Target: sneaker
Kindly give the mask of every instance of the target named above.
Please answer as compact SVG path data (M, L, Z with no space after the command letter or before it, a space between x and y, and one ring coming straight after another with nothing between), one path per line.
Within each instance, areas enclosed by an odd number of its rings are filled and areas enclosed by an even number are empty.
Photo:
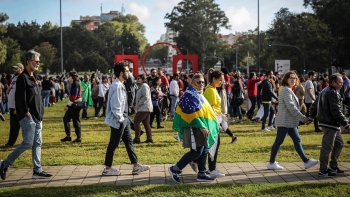
M157 129L164 128L164 126L160 125L159 126L158 124Z
M310 160L306 163L304 163L305 169L311 168L313 166L317 164L318 164L319 161L314 159L308 159Z
M176 183L180 183L179 173L180 175L180 173L173 171L172 166L168 168L168 171L171 177Z
M267 168L270 170L281 170L284 168L277 163L278 162L274 162L272 165L269 161L267 164Z
M216 169L212 171L209 171L210 175L209 173L209 176L214 178L223 177L226 175L222 173L218 170Z
M133 144L140 144L141 143L140 140L134 139L133 140Z
M347 144L350 144L350 141L347 141Z
M143 142L145 143L153 143L153 140L147 140L145 141Z
M81 143L82 142L82 138L78 138L73 141L71 142L74 143Z
M5 120L4 116L0 113L0 118L2 121L6 121Z
M267 128L260 130L263 132L269 132L271 130Z
M205 173L204 174L203 176L198 175L197 177L197 181L200 182L208 182L213 181L216 179L214 178L209 175Z
M113 168L107 169L105 167L102 173L103 176L117 176L121 175L121 172L116 169Z
M0 160L0 176L2 180L5 180L6 178L6 173L8 169L8 168L4 166L4 161L2 160Z
M35 179L43 179L52 177L52 174L49 174L44 171L39 172L41 173L37 172L34 171L33 174L32 178Z
M340 173L340 174L344 173L344 171L339 169L338 167L334 168L329 167L328 170L329 171L333 173L337 173L335 174Z
M180 141L181 141L178 135L175 135L174 138L175 140Z
M99 119L97 118L99 117L94 117L95 120Z
M234 123L235 121L232 117L230 120L230 123Z
M132 173L134 175L138 175L140 172L147 171L151 168L149 167L151 166L138 164L137 166L133 168Z
M243 123L241 118L240 120L239 118L238 124L242 124Z
M197 173L198 171L197 172L198 166L199 165L195 162L193 161L189 163L189 164L193 171Z
M72 141L71 137L66 136L66 137L61 139L61 142Z
M331 172L329 169L324 171L319 171L318 176L321 177L332 177L336 176L336 173Z
M238 137L234 137L233 139L232 137L231 144L234 144L238 139Z
M274 130L277 129L273 126L266 127L270 130Z

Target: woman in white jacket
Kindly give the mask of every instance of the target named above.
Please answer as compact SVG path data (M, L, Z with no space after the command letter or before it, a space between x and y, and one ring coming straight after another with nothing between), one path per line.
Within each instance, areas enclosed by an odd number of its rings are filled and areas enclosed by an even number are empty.
M141 127L141 121L144 126L146 131L147 138L146 143L153 143L151 130L150 121L150 115L153 110L153 106L152 104L150 88L149 87L145 76L140 74L137 78L137 82L140 86L136 94L136 106L137 112L134 118L134 125L135 133L134 144L136 144L140 143Z
M292 89L298 85L299 81L298 77L294 71L288 71L284 76L282 80L282 85L283 87L279 96L278 113L275 120L275 124L278 128L277 131L277 135L274 143L271 149L270 161L267 164L267 168L273 170L281 170L284 168L275 161L279 148L282 144L287 134L290 136L293 141L295 149L304 163L305 170L317 164L318 160L313 159L309 159L306 155L302 146L300 136L298 130L299 120L309 125L311 121L299 111L299 106L298 99L294 93Z

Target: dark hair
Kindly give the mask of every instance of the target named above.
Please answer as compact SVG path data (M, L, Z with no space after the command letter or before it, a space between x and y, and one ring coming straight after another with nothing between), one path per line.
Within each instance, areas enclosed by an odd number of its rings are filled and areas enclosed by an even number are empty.
M121 72L123 72L124 73L126 69L124 68L129 66L129 63L125 61L121 61L116 63L115 62L114 69L114 73L117 79L118 77L119 79L120 73Z
M337 82L338 81L338 77L341 78L342 78L342 75L338 73L336 73L332 74L329 78L329 84L331 84L333 82Z
M308 73L308 77L315 75L317 73L314 71L309 71Z
M306 81L304 77L300 77L302 78L299 78L301 84L302 83Z
M223 75L225 74L223 72L219 70L216 70L212 72L210 76L210 81L212 82L214 78L217 79L218 79Z
M271 74L275 73L271 70L267 70L265 73L266 76L272 75L270 74L273 73Z
M228 69L226 67L222 67L221 70L225 75L229 73Z
M69 77L70 75L73 79L73 81L79 81L79 77L77 72L75 71L70 71L69 73Z
M157 86L157 82L159 81L160 77L155 77L152 81L152 86Z
M288 80L290 77L290 75L294 74L296 78L296 84L294 85L298 86L300 82L299 83L299 79L296 73L297 72L292 71L288 71L290 72L285 73L282 79L282 83L281 81L282 86L289 86L288 81Z
M142 83L147 83L147 80L144 74L141 74L136 77L139 78L144 82Z
M178 73L174 73L173 76L174 80L176 77L179 77L179 74Z
M318 80L320 81L320 80L324 82L325 81L324 77L321 76L321 78L320 76Z
M251 72L249 76L249 80L250 79L254 77L255 74L256 76L255 72Z

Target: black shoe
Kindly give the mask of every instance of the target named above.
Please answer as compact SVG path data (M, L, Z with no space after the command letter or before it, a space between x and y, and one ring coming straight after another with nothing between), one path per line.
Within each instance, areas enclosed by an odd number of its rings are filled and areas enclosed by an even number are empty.
M1 113L0 115L0 119L3 121L5 121L5 119L3 115Z
M78 138L73 141L71 142L74 143L81 143L82 141L82 139L80 138Z
M33 174L32 178L35 179L43 179L52 177L52 174L49 174L44 171L43 171L39 173L34 171Z
M133 144L140 144L141 143L140 140L138 140L134 139L133 142Z
M322 130L320 129L316 129L315 132L322 132Z
M232 138L231 143L231 144L235 143L238 139L239 138L236 137Z
M0 176L2 180L5 180L6 178L6 173L8 169L8 168L4 166L4 161L2 160L0 160Z
M144 134L144 131L142 130L141 129L140 136Z
M151 128L155 128L152 124L151 127Z
M87 120L90 118L88 117L84 117L81 119Z
M5 143L4 148L8 148L13 147L13 145L7 144L6 145Z
M319 171L318 176L321 177L332 177L336 176L336 173L331 172L329 169L325 171Z
M158 124L157 129L164 128L164 126L160 125L159 126Z
M67 137L67 135L65 138L61 139L61 142L72 141L71 137Z
M147 140L145 141L143 142L145 143L153 143L153 140Z
M333 173L337 173L335 174L340 173L344 173L344 171L339 169L338 167L334 168L330 168L332 167L328 168L328 172L329 171Z
M350 141L347 141L347 144L350 144Z

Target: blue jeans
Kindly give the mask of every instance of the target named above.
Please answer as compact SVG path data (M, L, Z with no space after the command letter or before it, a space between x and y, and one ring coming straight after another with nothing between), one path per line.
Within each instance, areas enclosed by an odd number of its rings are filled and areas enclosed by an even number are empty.
M282 145L287 134L290 136L294 144L294 147L297 152L304 163L308 161L309 160L305 153L303 148L301 144L301 140L297 127L294 128L278 127L277 134L275 141L271 149L270 162L273 163L275 162L276 156L280 146Z
M241 106L239 105L234 105L232 106L233 110L233 114L235 115L239 115L238 116L241 121L242 117Z
M44 107L48 107L50 95L50 91L52 90L43 90L42 93L42 99Z
M192 149L184 155L183 156L177 163L176 166L181 170L185 168L187 164L188 164L193 161L196 160L196 161L198 165L198 172L201 173L205 173L206 171L206 160L209 150L207 147L203 146L199 147L198 146L196 151Z
M274 110L271 104L272 103L267 104L263 103L264 110L264 114L261 120L262 120L262 129L265 129L266 121L268 115L269 115L269 119L268 126L271 126L272 124L272 122L274 114Z
M10 167L19 156L25 151L31 148L32 150L32 159L34 166L33 170L36 172L42 172L41 159L42 134L41 132L42 130L42 122L37 123L33 121L32 117L24 117L23 119L19 121L20 125L22 129L22 136L23 140L21 144L18 146L16 148L13 152L9 154L7 158L4 162L5 167Z
M88 116L87 115L88 103L87 102L83 102L82 114L82 118L87 118Z
M173 117L174 117L175 113L174 115L175 112L175 109L178 102L178 97L176 96L169 96L171 97L171 101L170 116Z

